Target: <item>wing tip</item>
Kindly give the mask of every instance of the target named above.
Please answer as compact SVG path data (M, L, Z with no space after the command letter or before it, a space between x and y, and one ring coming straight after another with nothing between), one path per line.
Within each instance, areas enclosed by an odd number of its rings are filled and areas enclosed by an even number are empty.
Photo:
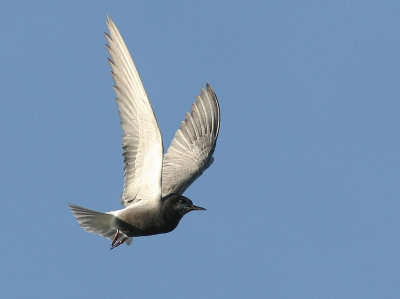
M107 26L114 24L114 23L110 16L107 14L106 17L106 22Z

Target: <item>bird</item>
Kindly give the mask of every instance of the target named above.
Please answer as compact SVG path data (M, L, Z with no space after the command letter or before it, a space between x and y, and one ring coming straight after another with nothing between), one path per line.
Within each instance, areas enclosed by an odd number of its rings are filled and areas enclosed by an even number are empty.
M186 113L185 118L176 132L166 153L164 153L162 136L153 110L133 60L119 31L111 18L107 17L106 23L109 33L104 33L107 41L106 47L110 56L107 60L110 65L122 131L122 152L124 164L124 184L120 200L124 208L107 212L100 212L82 207L74 204L69 204L69 208L79 224L85 231L97 234L111 240L110 249L114 249L124 243L130 245L134 237L147 236L171 232L176 228L183 216L191 211L207 209L194 205L190 199L183 195L184 191L214 162L213 156L220 127L220 109L217 97L212 87L207 83L192 105L190 113Z

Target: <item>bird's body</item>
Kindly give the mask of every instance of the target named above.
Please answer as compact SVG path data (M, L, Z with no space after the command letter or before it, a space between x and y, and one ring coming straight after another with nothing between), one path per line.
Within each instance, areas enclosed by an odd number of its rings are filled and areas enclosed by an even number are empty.
M188 199L177 194L172 194L160 200L160 204L150 205L146 205L134 204L124 209L113 212L110 213L132 226L131 231L128 235L132 237L135 236L145 236L166 233L171 231L176 228L182 218L187 212L179 209L177 203L181 200L188 200ZM204 208L195 207L190 210L201 210ZM192 205L190 201L188 205Z
M182 194L213 162L213 155L219 130L219 106L217 98L211 87L207 84L192 106L191 114L187 113L166 154L163 156L163 147L161 134L151 106L144 89L138 73L122 38L113 22L108 17L107 24L111 35L106 35L108 43L107 48L111 57L109 61L115 83L114 88L123 130L122 143L124 162L124 189L121 197L121 201L125 208L105 213L99 212L70 204L70 208L81 227L87 231L95 233L112 240L111 249L123 243L130 244L133 237L144 236L166 233L174 230L184 215L193 210L206 210L196 206Z

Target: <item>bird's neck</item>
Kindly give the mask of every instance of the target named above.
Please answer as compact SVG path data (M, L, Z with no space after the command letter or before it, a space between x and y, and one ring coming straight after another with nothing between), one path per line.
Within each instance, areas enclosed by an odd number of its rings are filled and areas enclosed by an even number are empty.
M170 231L176 228L183 216L174 209L169 201L164 201L161 207L161 214L164 221L164 224L168 231Z

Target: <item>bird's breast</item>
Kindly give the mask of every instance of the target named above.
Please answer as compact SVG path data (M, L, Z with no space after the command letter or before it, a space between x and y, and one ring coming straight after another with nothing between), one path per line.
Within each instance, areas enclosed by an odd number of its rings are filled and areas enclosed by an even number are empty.
M130 208L128 207L116 215L119 229L129 236L133 237L153 235L158 234L167 233L175 229L179 222L181 218L173 217L170 213L166 213L161 209L157 207L149 207L145 208L135 207Z

